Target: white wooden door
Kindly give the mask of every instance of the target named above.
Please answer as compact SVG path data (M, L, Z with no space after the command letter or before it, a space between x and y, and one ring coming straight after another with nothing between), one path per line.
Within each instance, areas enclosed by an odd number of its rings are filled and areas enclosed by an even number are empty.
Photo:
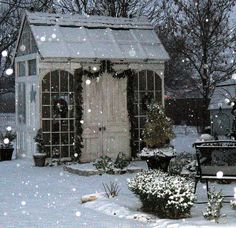
M103 154L107 155L115 159L120 151L130 157L130 132L128 115L127 108L127 79L125 78L118 79L111 76L111 75L105 74L103 76Z
M103 74L102 76L96 79L83 78L83 88L84 111L83 118L84 122L83 127L83 137L84 147L81 158L81 162L86 162L93 161L102 155L107 155L110 157L115 158L120 151L130 156L130 149L129 145L130 139L128 114L127 109L127 79L116 79L107 74Z

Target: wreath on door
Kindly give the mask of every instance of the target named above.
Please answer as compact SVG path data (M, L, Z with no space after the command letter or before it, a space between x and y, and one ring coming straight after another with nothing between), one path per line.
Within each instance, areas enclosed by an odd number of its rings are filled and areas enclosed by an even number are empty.
M153 94L151 93L145 93L145 95L142 99L141 102L142 110L144 111L148 111L148 106L151 102L153 98Z
M53 113L54 115L52 116L57 117L66 118L68 110L68 106L67 101L62 98L57 98L59 99L55 99L53 102Z

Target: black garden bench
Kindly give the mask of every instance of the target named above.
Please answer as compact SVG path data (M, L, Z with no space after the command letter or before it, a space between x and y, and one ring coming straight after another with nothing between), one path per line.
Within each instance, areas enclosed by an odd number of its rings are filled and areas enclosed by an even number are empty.
M198 181L202 180L206 182L206 188L208 194L209 188L208 180L236 181L236 140L215 140L213 141L209 141L197 142L192 145L196 148L197 168L197 172L195 178L195 186L194 191L196 194L196 190Z

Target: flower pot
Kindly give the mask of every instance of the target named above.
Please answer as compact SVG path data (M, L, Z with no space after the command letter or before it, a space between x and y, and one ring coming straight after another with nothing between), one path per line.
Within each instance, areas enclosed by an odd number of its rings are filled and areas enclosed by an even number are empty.
M146 157L147 164L149 169L159 169L165 172L169 171L168 170L168 168L170 161L173 157L162 157L155 156L151 157Z
M35 154L33 155L35 166L40 167L41 167L45 166L46 156L46 154Z
M146 160L147 164L149 169L159 169L167 173L170 160L176 156L173 148L171 147L166 147L164 148L158 148L154 149L144 148L139 156L140 156L142 160Z
M0 161L12 160L10 159L12 159L12 155L14 150L14 148L1 148L0 151Z

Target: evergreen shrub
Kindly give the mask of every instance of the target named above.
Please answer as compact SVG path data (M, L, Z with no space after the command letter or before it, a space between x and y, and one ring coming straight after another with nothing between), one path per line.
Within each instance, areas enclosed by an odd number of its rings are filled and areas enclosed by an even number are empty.
M166 173L164 173L158 170L154 170L150 171L146 171L138 173L137 175L128 182L128 186L131 191L139 197L142 203L144 211L148 211L154 213L161 218L168 218L175 219L187 217L189 216L195 198L194 191L194 186L193 182L187 180L186 178L178 176L172 176Z

